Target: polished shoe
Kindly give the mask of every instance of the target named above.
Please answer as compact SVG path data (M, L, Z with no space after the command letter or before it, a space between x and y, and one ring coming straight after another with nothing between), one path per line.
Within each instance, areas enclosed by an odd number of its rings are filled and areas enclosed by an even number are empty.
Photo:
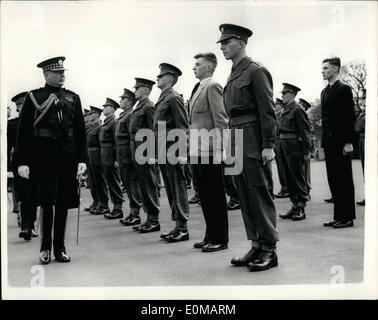
M261 249L255 248L253 248L242 257L235 257L231 259L231 264L235 265L236 266L246 266L251 262L255 261L259 256L261 252Z
M275 193L275 198L287 198L289 197L289 193L285 191L281 190L281 191L276 194Z
M160 236L160 238L165 240L166 239L174 235L177 231L177 229L175 228L170 231L167 231L163 232Z
M208 244L208 242L204 240L203 241L197 242L194 243L193 247L197 249L201 249L202 248L206 245Z
M51 255L49 250L43 250L45 251L41 251L39 256L39 260L42 264L46 264L50 263L51 259Z
M334 203L334 201L332 197L331 198L325 199L324 200L325 202L330 203Z
M228 248L228 244L215 244L209 243L201 248L202 252L214 252L226 249Z
M170 243L184 241L189 240L189 234L187 230L183 231L181 230L177 230L174 234L164 239Z
M297 208L293 208L293 207L285 214L280 214L279 217L283 219L292 219L292 217L296 214L298 209Z
M110 213L110 208L108 207L98 207L95 211L91 212L95 215L105 215Z
M34 237L32 238L37 237L38 237L38 235L34 229L31 229L31 237Z
M356 202L356 204L361 206L365 206L365 198L364 200Z
M353 227L354 225L353 220L349 220L351 221L342 222L338 222L332 226L336 229L340 228L344 228Z
M128 216L119 220L120 223L124 225L125 222L130 219L131 215L128 215Z
M160 231L160 224L158 223L149 223L147 224L143 227L142 227L139 229L140 233L148 233L153 232Z
M298 221L303 220L307 217L306 216L304 207L298 207L297 211L295 213L292 217L293 222L294 221Z
M123 213L122 210L118 209L114 209L113 211L108 214L104 215L105 218L109 220L118 219L123 217Z
M240 202L238 200L232 199L228 202L227 207L227 209L230 210L235 210L240 209Z
M88 212L92 209L94 209L97 205L92 204L89 206L84 208L84 211L88 211Z
M147 220L146 222L145 222L142 224L137 225L133 226L133 229L137 231L141 231L139 230L148 224Z
M31 230L22 230L19 234L19 238L23 238L23 239L28 241L31 240Z
M188 204L193 204L200 203L200 199L199 196L196 195L194 196L188 201L190 203Z
M247 268L251 271L262 271L278 266L278 259L275 251L270 252L266 251L261 251L261 252L258 258L252 262L250 262L247 266Z
M330 221L323 223L323 226L328 227L333 227L333 224L334 226L337 222L338 224L338 221L333 221L335 220L331 221Z
M141 221L140 217L138 216L130 216L129 219L128 219L121 223L125 226L129 226L140 225Z
M71 258L64 252L60 252L53 255L55 255L55 260L59 262L67 263L71 261Z
M96 214L96 212L101 208L99 206L95 206L91 208L90 207L89 212L91 214Z

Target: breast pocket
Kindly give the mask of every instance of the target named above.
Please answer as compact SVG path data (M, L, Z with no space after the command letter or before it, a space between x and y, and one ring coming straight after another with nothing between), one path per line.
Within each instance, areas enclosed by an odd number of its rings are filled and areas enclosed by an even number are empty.
M250 85L250 80L245 79L242 79L235 81L232 83L232 87L233 103L239 105L243 105L245 102L250 100L251 96L249 87Z

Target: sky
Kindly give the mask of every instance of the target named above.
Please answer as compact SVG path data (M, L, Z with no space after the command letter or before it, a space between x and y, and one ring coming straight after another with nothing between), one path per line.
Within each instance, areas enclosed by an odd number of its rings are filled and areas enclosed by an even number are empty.
M14 105L9 101L15 94L44 86L44 78L41 70L35 66L41 61L54 56L66 56L66 87L80 95L83 107L91 105L101 106L107 97L117 100L124 88L133 88L135 76L156 80L160 63L167 62L178 66L183 72L175 88L188 99L196 80L193 73L194 55L199 52L214 52L218 58L218 66L213 77L224 86L232 66L231 61L225 60L216 41L220 37L219 24L224 23L234 23L250 28L254 33L248 42L247 55L266 66L273 76L275 98L279 97L283 82L289 82L303 89L298 96L312 101L320 96L320 92L325 85L321 76L321 61L325 58L334 55L341 57L342 61L363 60L369 61L375 55L377 34L376 16L377 2L343 1L325 2L303 1L297 2L271 1L142 1L53 1L49 2L19 1L1 1L1 104ZM156 102L161 92L155 86L150 99Z

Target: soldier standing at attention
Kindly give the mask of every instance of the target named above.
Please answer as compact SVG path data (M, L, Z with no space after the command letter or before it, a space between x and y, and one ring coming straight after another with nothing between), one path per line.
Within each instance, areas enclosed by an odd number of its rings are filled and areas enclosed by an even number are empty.
M170 207L172 212L171 217L175 223L175 227L170 231L165 232L161 234L161 238L169 242L176 242L189 240L189 234L187 228L187 223L189 216L189 205L187 196L185 170L184 165L187 161L187 158L182 158L178 155L178 162L173 164L167 153L170 147L176 141L167 141L167 136L172 129L180 129L187 134L189 127L188 118L183 99L178 93L173 90L173 86L177 83L178 78L183 73L176 67L167 63L160 64L160 72L157 78L157 85L161 92L160 96L155 106L154 124L156 139L160 146L159 140L163 140L167 148L163 151L159 151L158 159L165 158L166 164L159 163ZM159 136L159 131L158 129L159 123L165 124L166 128L166 136ZM184 148L186 149L186 140Z
M119 106L118 102L106 97L106 101L103 106L103 114L106 116L100 130L99 137L101 149L101 161L104 175L109 191L111 200L113 204L113 211L103 216L109 220L114 219L122 218L123 216L122 208L123 196L120 177L118 170L116 167L116 154L115 131L116 122L114 114L115 111Z
M52 240L51 233L54 219L54 234L53 243L55 259L60 262L70 262L70 258L66 253L64 242L65 227L68 209L77 207L79 203L78 183L77 177L85 172L87 157L86 134L81 104L79 96L71 91L62 88L65 80L65 70L63 64L65 57L57 57L43 61L36 66L42 68L46 82L44 87L28 92L20 114L16 147L16 162L19 174L22 178L29 179L32 193L32 199L35 205L41 205L43 210L42 231L42 239L39 259L42 264L48 264L51 260L51 252Z
M120 220L120 223L126 226L136 225L141 223L139 212L142 205L141 202L140 186L137 177L135 166L131 159L130 138L129 127L131 118L132 108L136 102L135 96L133 92L125 88L123 93L120 97L120 106L123 110L118 119L117 120L115 133L117 150L117 156L119 169L122 182L126 190L129 199L130 213L126 218Z
M93 207L89 209L89 213L97 215L102 215L109 214L110 210L108 206L108 200L109 198L107 186L105 181L101 161L101 148L99 138L101 127L99 119L103 110L92 105L90 109L91 111L89 115L89 127L87 131L88 158L89 160L88 177L90 178L90 182L91 191L93 195L94 203Z
M154 126L154 104L150 101L149 96L155 83L155 82L147 79L135 78L136 81L134 94L137 101L138 101L137 105L133 107L129 128L131 144L131 154L132 160L135 164L137 175L139 181L141 193L141 197L144 210L147 214L147 218L145 222L139 225L133 227L133 229L142 233L146 233L160 231L159 216L160 211L159 206L158 188L156 183L155 168L155 159L149 162L145 162L145 159L140 159L136 153L137 148L144 142L135 140L137 132L141 129L149 129L153 134Z
M284 108L279 119L277 129L279 137L277 148L282 155L282 164L286 182L287 183L290 199L292 203L292 208L285 214L279 216L284 219L290 219L297 221L305 219L305 210L306 204L309 199L307 184L304 167L306 161L310 161L310 126L307 115L301 107L296 103L295 98L297 94L301 89L293 85L287 83L283 83L282 97Z
M238 129L243 130L243 151L241 155L243 164L242 172L235 177L241 205L241 209L248 239L252 241L252 248L245 256L231 259L232 264L239 266L248 266L249 270L254 271L266 270L279 264L276 253L276 243L278 239L278 231L276 225L276 212L272 193L273 185L271 163L274 157L274 151L276 119L274 109L272 76L265 67L246 56L246 47L248 39L252 34L251 30L236 25L222 24L219 28L222 34L218 42L222 43L220 48L226 60L232 60L233 67L224 90L224 106L229 117L231 130Z

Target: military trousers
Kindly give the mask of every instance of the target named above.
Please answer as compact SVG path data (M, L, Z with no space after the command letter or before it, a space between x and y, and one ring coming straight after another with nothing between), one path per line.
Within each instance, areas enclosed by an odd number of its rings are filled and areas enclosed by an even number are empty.
M310 197L311 183L311 160L305 160L304 163L304 168L306 180L306 182L308 194Z
M339 143L324 143L324 150L327 174L329 185L332 192L334 203L334 220L337 221L346 222L355 219L355 196L353 179L351 155L343 155L343 151L344 145Z
M235 175L235 180L238 192L241 207L241 211L248 239L252 241L252 246L262 248L263 250L270 251L276 249L276 243L279 239L277 227L277 219L276 210L273 199L273 183L271 166L271 162L264 165L261 158L262 150L262 143L260 126L258 121L247 123L232 127L232 139L235 134L234 129L242 129L243 135L242 143L243 149L241 152L239 145L241 141L236 141L236 147L235 154L238 155L237 161L242 161L242 170L239 174Z
M142 205L144 210L147 214L147 221L153 223L159 221L159 205L158 189L156 181L155 170L155 166L146 163L142 164L134 163L135 165L137 176L139 182L141 194Z
M294 206L305 206L309 198L307 181L305 173L305 166L304 155L302 149L301 142L296 138L292 139L281 139L277 140L277 150L283 155L282 160L282 164L290 198L291 201Z
M168 199L172 214L171 215L171 219L176 222L176 228L180 230L187 230L187 222L189 218L189 205L188 201L186 184L185 167L179 163L174 165L169 163L161 164L160 167Z
M35 205L30 202L26 201L21 201L20 205L21 215L21 229L23 230L34 229L34 223L36 219L37 208Z
M128 195L131 212L130 213L135 216L139 216L139 212L141 207L142 207L141 192L138 177L137 179L137 174L135 166L133 163L128 163L124 164L119 164L119 169L122 182L126 189L127 195Z
M51 251L52 243L52 228L54 225L53 236L53 241L54 255L62 251L65 252L64 240L66 224L68 209L57 206L55 206L55 211L53 205L42 206L42 234L41 251L47 250Z
M100 206L107 206L109 197L108 192L107 186L105 180L101 163L101 152L99 148L90 148L88 156L89 161L88 172L88 176L90 180L90 187L93 199L96 204Z
M239 199L236 186L235 180L234 176L230 175L224 175L225 189L227 195L231 197L229 198L233 200L237 200Z
M283 160L284 162L283 155L280 149L276 147L275 152L275 160L277 168L278 175L281 188L282 191L287 192L288 192L287 184L286 182L283 168L282 164ZM276 143L278 143L278 139L277 138Z

